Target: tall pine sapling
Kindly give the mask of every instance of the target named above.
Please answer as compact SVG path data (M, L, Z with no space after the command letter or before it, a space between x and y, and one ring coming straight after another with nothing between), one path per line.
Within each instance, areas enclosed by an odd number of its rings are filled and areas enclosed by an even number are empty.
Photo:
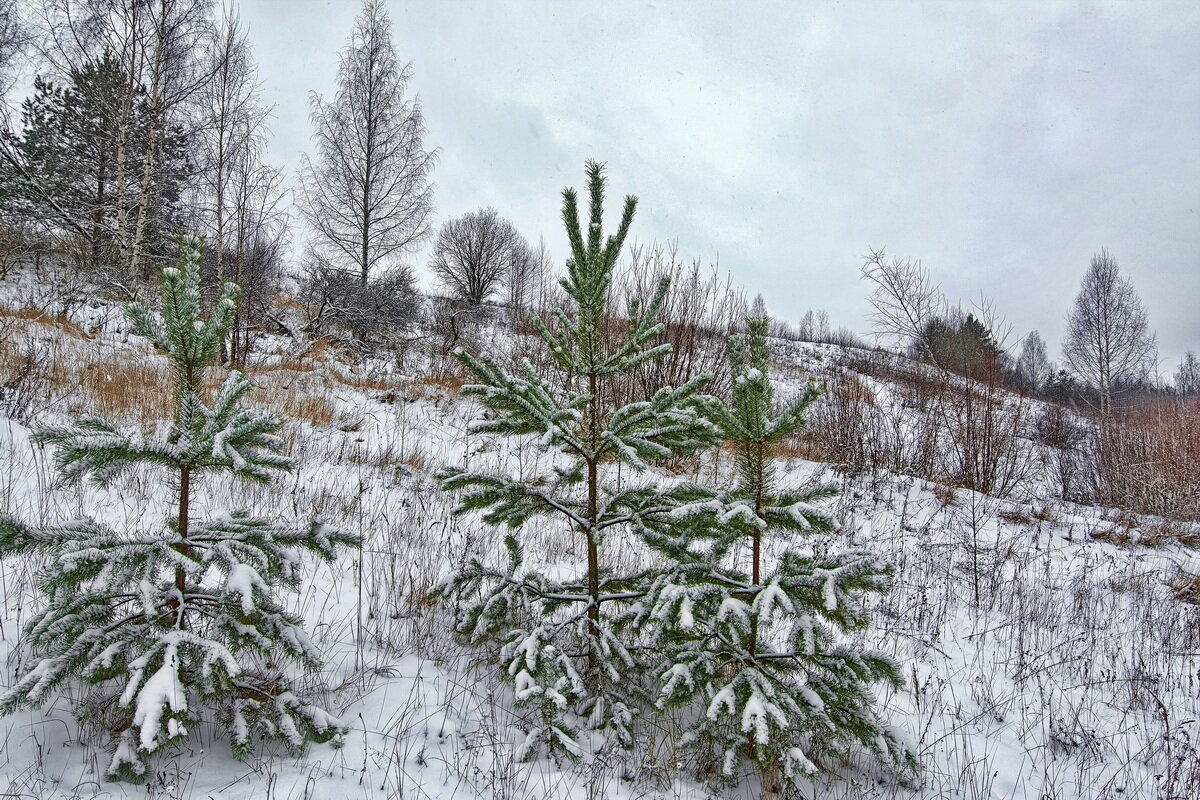
M699 704L697 719L683 741L714 753L719 774L733 780L739 760L747 759L759 766L767 792L782 788L782 781L817 772L818 755L831 751L844 756L848 744L856 741L887 760L908 758L874 713L871 682L899 683L898 669L886 656L856 650L842 634L866 626L865 595L888 590L890 569L869 552L857 550L820 554L812 548L789 546L776 558L768 558L766 539L804 537L832 531L831 519L815 504L837 494L831 485L811 485L796 489L779 488L774 466L775 445L805 427L805 411L819 393L813 383L800 396L777 411L768 372L767 317L748 319L748 337L729 340L734 400L728 406L710 397L703 398L705 413L735 452L736 486L723 492L682 487L673 494L680 503L668 517L645 517L645 540L678 566L659 577L644 600L640 621L654 631L663 654L659 708Z
M204 402L201 381L204 369L217 358L236 312L238 287L226 283L209 316L201 310L199 239L183 239L178 265L162 270L160 322L142 303L127 308L134 330L167 356L172 370L176 416L162 432L123 431L98 417L86 416L35 433L36 441L56 446L58 473L70 483L89 478L103 486L137 463L164 467L177 482L176 506L164 530L117 530L87 518L40 529L0 516L0 555L43 554L50 559L42 583L48 606L26 625L26 644L37 660L0 698L0 713L45 703L57 686L70 679L111 686L118 710L119 741L108 769L109 777L138 781L146 776L145 757L184 740L206 706L228 727L232 749L239 758L248 754L256 737L276 738L295 751L310 741L337 741L347 728L334 716L296 694L280 662L287 658L310 670L319 666L320 654L302 629L300 619L282 608L276 590L300 588L302 551L332 562L338 547L357 540L316 521L298 528L276 525L239 511L193 520L190 488L198 476L222 471L262 484L293 465L280 451L279 418L239 407L251 385L241 373L231 371L210 405Z
M575 191L563 192L563 217L571 247L566 276L560 282L575 307L573 313L557 312L553 326L536 317L533 322L563 379L548 383L527 362L522 375L510 375L488 357L455 353L479 382L463 388L493 413L473 431L506 436L535 436L538 447L555 454L559 464L552 475L529 480L448 469L439 474L444 489L463 492L459 512L481 510L485 522L515 529L506 539L510 562L502 569L476 561L443 582L439 593L458 601L457 632L470 643L498 642L503 675L513 682L518 703L534 705L541 715L526 732L522 755L540 745L578 757L583 751L583 731L606 731L624 747L633 744L632 720L639 697L639 660L627 621L630 604L639 596L649 573L615 574L605 545L645 514L670 510L661 494L626 477L623 490L610 481L618 465L646 475L647 462L683 455L715 441L713 426L694 409L695 395L707 379L701 376L679 387L660 388L650 400L614 408L608 383L669 352L669 345L652 343L664 330L656 320L669 285L662 280L653 296L630 304L626 320L613 325L609 304L614 267L635 213L636 199L628 196L617 232L606 239L602 234L604 179L601 165L588 162L590 214L586 229L580 224ZM571 577L559 580L527 565L518 530L538 515L556 518L587 557Z

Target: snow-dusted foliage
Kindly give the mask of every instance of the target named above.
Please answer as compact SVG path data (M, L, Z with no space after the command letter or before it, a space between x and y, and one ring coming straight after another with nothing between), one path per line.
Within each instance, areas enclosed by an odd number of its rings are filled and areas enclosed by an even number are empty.
M765 788L816 771L821 755L844 755L848 744L860 743L886 760L904 762L906 755L873 711L870 684L879 680L899 685L898 667L885 656L855 649L843 634L867 625L864 596L889 590L890 567L867 551L818 552L818 548L788 547L772 565L765 562L763 540L770 535L801 541L806 535L831 532L831 520L816 504L837 494L832 486L816 485L790 490L776 487L772 446L805 426L805 411L819 393L814 383L779 411L768 375L767 318L748 319L748 343L734 336L730 341L733 401L729 407L708 396L701 400L706 414L736 452L737 484L728 490L682 489L673 495L682 502L667 517L645 517L645 539L677 565L660 575L647 591L639 613L663 658L657 706L699 705L697 716L683 742L709 751L717 772L732 780L742 757L755 761L763 772Z
M651 344L664 328L656 319L669 286L663 280L652 297L631 304L619 334L611 326L609 299L613 269L635 213L636 199L628 196L617 233L605 239L601 233L604 181L601 165L589 163L590 217L586 230L580 225L575 191L565 190L563 214L572 251L562 286L575 305L574 313L560 312L551 325L537 318L533 322L564 378L552 386L528 365L521 376L510 375L492 360L459 351L458 356L479 382L463 391L478 398L492 414L473 428L477 432L506 435L533 435L542 448L558 452L564 463L553 475L530 480L450 469L440 473L444 489L462 492L460 511L481 510L485 522L519 529L535 515L553 515L576 537L586 558L566 580L526 567L518 532L507 537L509 560L506 568L494 568L475 561L443 583L441 593L458 601L457 632L470 642L498 641L503 675L513 682L517 701L536 706L541 715L530 724L521 752L530 753L540 745L577 757L584 751L583 731L604 732L623 747L633 745L635 709L645 704L643 675L650 656L633 648L639 634L630 624L632 606L653 573L613 574L605 542L644 516L666 514L673 506L661 492L638 485L624 490L603 478L617 464L641 474L649 462L686 454L716 441L715 427L697 411L695 397L705 378L659 390L648 400L614 408L606 399L606 382L668 352L669 346Z
M240 373L231 372L211 403L204 402L201 386L202 371L218 357L236 310L238 287L226 283L209 316L202 312L199 239L184 239L178 266L164 269L161 282L162 320L138 303L127 309L135 330L168 356L174 374L175 420L157 432L123 431L97 417L82 417L65 426L44 428L34 438L55 447L60 476L70 483L88 478L103 486L128 467L141 463L164 467L178 483L177 507L163 530L119 530L85 519L39 528L0 516L0 555L44 554L49 560L42 582L48 605L26 624L25 644L31 665L0 698L0 713L45 703L59 684L76 679L110 687L119 709L118 744L107 771L110 777L137 780L147 775L146 756L185 739L207 707L226 725L235 754L247 754L257 736L281 739L290 749L337 738L346 727L330 713L296 695L283 664L286 660L314 669L320 660L297 618L282 608L275 591L300 588L302 552L332 561L338 547L355 540L317 521L297 527L272 524L241 512L216 514L207 520L191 520L190 482L202 472L225 471L259 483L292 466L275 434L279 419L239 407L251 385Z

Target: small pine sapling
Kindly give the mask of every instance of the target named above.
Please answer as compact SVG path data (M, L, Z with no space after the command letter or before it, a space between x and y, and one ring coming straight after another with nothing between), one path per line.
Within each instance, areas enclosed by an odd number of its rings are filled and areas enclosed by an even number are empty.
M88 415L35 433L36 441L55 446L59 474L70 483L88 478L103 486L137 463L165 468L176 481L176 506L165 531L118 530L88 519L39 528L0 515L0 555L41 554L50 559L42 581L48 606L27 623L25 643L36 660L0 698L0 713L45 703L59 684L72 679L114 687L118 741L107 772L111 778L137 781L147 777L146 757L184 740L206 706L228 727L232 750L239 758L248 755L257 737L275 738L295 752L309 742L337 742L347 729L335 716L298 695L281 663L287 659L312 670L319 666L321 654L305 633L297 616L286 611L276 596L278 588L297 590L301 582L301 552L332 562L338 547L357 540L318 521L295 529L236 513L219 513L205 520L192 519L190 489L198 475L223 471L262 484L293 465L281 451L278 417L239 407L251 386L242 373L230 372L210 405L203 401L201 374L218 356L236 312L238 288L226 283L209 316L201 310L199 239L184 238L178 264L161 272L161 321L139 302L126 309L134 330L168 358L174 382L175 418L160 432L123 431L102 419Z
M663 654L659 708L699 705L695 722L682 741L714 755L714 771L732 781L742 758L757 764L768 792L804 774L815 775L819 753L847 754L846 745L858 742L888 761L909 758L874 713L871 682L899 683L898 668L885 656L855 649L843 634L866 626L865 595L888 591L890 569L871 553L859 549L821 555L811 548L787 546L775 560L767 557L767 538L803 537L832 531L832 521L816 504L837 494L831 485L811 485L793 490L778 488L773 459L775 444L805 427L805 411L819 394L815 383L777 412L768 372L767 317L749 318L747 338L730 337L733 404L703 397L704 412L735 451L736 486L723 492L682 486L672 496L679 503L669 516L644 517L645 540L678 566L661 574L644 599L639 624L653 630Z
M574 305L573 313L557 312L553 326L536 317L533 322L563 380L547 382L526 362L522 375L510 375L488 357L455 352L479 383L463 387L492 413L488 419L473 426L475 432L508 436L530 436L543 451L555 452L560 464L553 474L530 480L449 469L439 473L443 489L463 492L458 512L482 511L484 522L513 529L506 539L508 564L501 568L474 561L440 585L439 594L458 602L457 632L470 643L497 642L503 676L513 684L516 700L541 712L529 726L519 756L541 747L577 758L584 752L584 732L609 733L607 740L631 747L642 669L627 622L630 604L639 597L650 573L616 574L606 545L644 515L670 508L653 486L640 486L629 474L648 476L648 462L684 455L715 441L713 425L698 413L693 400L708 378L700 376L678 387L662 387L648 400L614 408L608 383L669 352L669 345L652 343L664 331L657 319L669 285L661 280L653 296L630 303L626 319L615 325L608 308L613 271L634 215L637 199L627 196L618 232L605 239L602 234L604 179L601 165L589 162L590 219L585 230L580 224L575 191L563 192L563 217L572 251L561 284ZM572 534L586 558L567 579L552 577L527 564L518 533L533 517L556 517ZM622 464L626 471L623 490L611 479Z

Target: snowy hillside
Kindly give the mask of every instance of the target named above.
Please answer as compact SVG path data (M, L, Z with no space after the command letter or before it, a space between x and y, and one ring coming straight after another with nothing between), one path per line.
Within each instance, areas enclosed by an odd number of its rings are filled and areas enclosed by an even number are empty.
M265 744L240 763L229 755L220 725L204 724L177 753L157 759L149 786L127 786L102 780L112 746L104 715L117 713L112 702L73 685L46 709L0 717L0 797L319 798L684 798L760 796L757 776L745 774L734 788L708 788L702 778L709 768L676 747L680 718L655 721L644 748L595 762L515 761L523 717L482 653L453 642L450 610L429 596L439 578L471 557L502 559L501 535L474 516L451 517L455 499L440 491L431 474L449 465L529 477L548 472L549 458L532 443L467 433L482 409L458 395L454 382L379 362L350 367L323 356L293 357L283 341L248 370L256 402L288 417L282 435L298 465L294 474L266 489L210 478L193 490L200 510L249 509L276 521L320 517L364 539L332 567L311 563L301 592L287 597L327 659L325 671L308 680L351 728L341 750L315 744L299 758ZM854 545L874 551L895 566L894 590L877 602L860 643L891 655L903 668L904 688L880 696L881 714L920 761L920 774L899 778L863 761L800 784L800 796L830 798L1186 798L1200 795L1200 592L1184 584L1200 570L1196 528L1123 512L1054 501L1032 440L1019 450L1033 463L1022 489L1004 500L884 471L843 475L822 464L789 457L778 465L786 483L797 485L818 477L838 483L837 531L809 542L817 552ZM87 411L162 419L164 364L129 332L113 305L81 303L66 320L15 311L31 300L9 284L8 308L0 313L0 359L7 370L31 352L49 366L46 381L0 422L0 511L42 525L90 515L121 530L155 526L171 513L172 488L150 472L134 471L107 489L57 485L49 454L30 443L30 426ZM38 563L10 558L0 565L0 657L6 686L20 670L21 626L39 608ZM774 341L776 388L784 398L800 393L808 376L847 370L855 355L837 346ZM571 565L576 541L541 522L526 540L526 555L546 566ZM903 428L918 425L920 410L902 410L901 389L876 376L855 373L878 405L897 409ZM730 455L719 453L692 466L686 477L711 484L729 479ZM629 542L619 557L632 563L651 557ZM73 716L84 701L93 721L82 727Z

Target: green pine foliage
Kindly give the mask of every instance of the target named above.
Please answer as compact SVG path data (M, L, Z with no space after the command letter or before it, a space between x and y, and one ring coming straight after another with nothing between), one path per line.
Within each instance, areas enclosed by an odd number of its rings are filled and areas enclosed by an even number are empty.
M868 551L824 547L833 523L819 504L837 494L831 485L787 487L775 472L775 446L802 429L817 386L778 409L768 373L767 319L749 319L749 336L729 341L734 382L731 406L700 393L707 378L659 389L649 400L616 407L606 403L608 381L668 352L657 318L668 287L665 281L645 303L632 303L625 320L613 320L608 304L613 269L636 205L629 197L616 235L602 237L603 174L600 165L588 165L591 206L587 229L580 226L575 192L564 191L564 219L573 251L562 283L574 309L533 323L560 372L551 379L527 365L515 376L484 356L456 353L478 382L463 388L490 412L473 432L523 438L555 456L554 472L529 478L447 469L439 473L443 488L461 493L458 513L477 512L485 523L507 529L505 564L474 560L439 584L438 594L456 603L455 633L472 645L496 648L501 676L510 682L518 705L531 708L520 756L542 748L577 757L610 741L633 747L639 710L682 708L693 723L681 742L711 756L718 773L733 781L742 761L754 762L766 778L794 779L816 773L821 759L864 747L890 763L910 760L874 711L873 683L899 684L899 670L887 657L855 648L849 634L868 625L866 600L889 589L890 568ZM723 491L660 478L655 464L724 442L736 452L736 483ZM525 552L526 530L544 519L572 538L582 558L567 575L543 571ZM615 543L640 553L640 569L617 574L611 552Z
M637 648L638 632L629 626L634 604L653 572L619 574L613 571L609 545L646 515L663 514L673 506L663 494L627 479L622 490L610 479L619 465L637 475L659 460L686 454L716 442L716 427L696 411L696 395L707 380L701 376L679 387L662 388L648 400L617 407L605 402L607 383L668 352L670 346L654 343L664 329L656 320L669 287L663 280L652 297L631 304L621 325L613 325L609 300L614 268L634 216L637 199L627 196L617 232L605 238L601 230L605 181L602 166L591 161L587 167L590 207L586 228L580 224L576 193L569 188L563 192L563 217L572 251L561 283L574 308L533 322L559 370L561 379L549 383L527 364L520 375L509 374L491 359L459 351L456 355L478 380L463 391L478 398L491 415L472 429L485 434L531 437L538 447L558 454L560 466L551 476L530 480L447 469L439 473L443 488L462 493L458 512L479 511L487 523L509 527L507 564L497 566L474 561L442 583L440 594L457 602L456 632L469 643L497 645L502 676L511 682L518 703L533 708L521 756L543 748L576 757L598 741L633 745L636 708L645 703L640 676L646 666L645 653ZM550 517L585 555L569 578L553 577L525 564L521 528L534 517Z
M262 484L293 466L276 434L279 418L240 407L251 385L241 373L231 371L211 403L206 404L201 387L202 371L217 359L236 312L238 287L227 283L207 316L202 309L199 239L183 239L178 265L162 270L160 319L141 303L127 308L135 330L169 358L174 377L175 418L158 432L124 431L99 418L84 417L36 432L35 440L55 447L59 473L68 483L89 479L104 486L135 464L165 468L176 480L177 505L163 530L117 530L88 519L40 528L0 516L0 555L37 554L49 558L41 581L48 605L27 624L25 642L33 663L0 698L0 713L44 704L63 682L78 679L110 688L117 702L119 740L107 773L116 779L141 780L147 775L146 757L185 739L206 707L228 728L233 753L244 758L259 737L275 738L297 751L308 742L338 741L347 728L336 717L294 692L285 664L318 668L321 657L296 616L286 611L277 596L280 589L300 589L303 553L331 562L340 548L357 540L318 521L298 527L276 525L237 511L194 521L190 504L190 483L202 474L222 471Z
M819 394L813 383L801 396L777 409L768 371L767 318L751 318L746 339L732 338L729 345L733 378L733 403L727 406L711 397L703 399L704 412L736 454L736 486L723 492L684 487L673 494L678 504L668 516L645 517L645 540L675 563L651 584L641 607L639 624L655 634L655 645L663 654L657 703L660 708L691 706L696 720L682 741L709 755L718 773L732 780L742 759L756 763L768 783L815 774L822 754L847 755L850 744L861 744L884 759L904 762L907 756L872 709L871 683L899 684L898 668L887 657L854 649L845 634L867 625L866 596L888 590L890 569L872 554L858 549L826 554L801 544L810 536L832 531L832 520L817 504L837 494L832 485L781 488L773 463L773 446L805 427L805 411ZM768 559L764 544L768 536L790 543L776 559Z

